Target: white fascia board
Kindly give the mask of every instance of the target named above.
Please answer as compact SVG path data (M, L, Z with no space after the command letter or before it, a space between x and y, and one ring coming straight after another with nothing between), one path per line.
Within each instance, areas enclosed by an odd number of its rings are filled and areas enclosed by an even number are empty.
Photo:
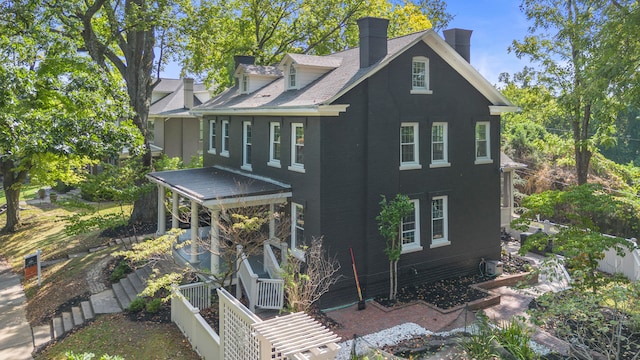
M231 108L209 109L199 109L191 110L190 113L194 115L226 115L230 116L235 115L260 116L337 116L346 111L349 106L348 104L336 104L334 105L322 105L291 107L268 107L246 108Z
M518 112L522 109L516 106L490 106L489 105L490 115L499 115L503 113L514 112Z
M202 200L197 197L191 192L181 188L172 186L165 182L148 174L144 176L148 179L148 180L174 192L178 194L183 197L202 205Z
M222 199L215 199L207 200L202 203L202 206L210 208L214 208L221 207L226 208L250 206L254 206L281 203L286 203L292 195L291 191L290 192L278 193L266 195L250 196L246 196Z

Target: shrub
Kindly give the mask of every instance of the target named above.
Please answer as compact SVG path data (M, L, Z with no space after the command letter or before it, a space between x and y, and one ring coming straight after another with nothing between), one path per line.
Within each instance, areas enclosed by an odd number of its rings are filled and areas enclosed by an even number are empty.
M130 312L136 313L142 311L145 307L145 300L142 298L137 297L132 301L127 309Z
M120 260L112 272L110 276L110 283L114 283L127 276L127 274L131 272L132 270L128 264L126 260Z
M489 359L497 357L496 342L496 338L489 322L489 318L481 310L477 314L477 331L472 334L466 339L462 341L461 345L469 358L478 359Z
M162 299L158 298L154 298L146 304L146 310L148 313L155 314L159 312L161 310L162 306Z
M536 359L537 355L530 345L530 331L526 326L522 317L516 317L501 325L495 332L498 342L517 359L522 360Z

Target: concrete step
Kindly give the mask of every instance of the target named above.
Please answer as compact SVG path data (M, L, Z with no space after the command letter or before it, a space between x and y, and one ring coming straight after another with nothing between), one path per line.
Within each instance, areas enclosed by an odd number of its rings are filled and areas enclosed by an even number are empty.
M127 309L131 301L126 293L126 292L120 283L115 283L112 287L113 292L114 292L121 309Z
M97 294L91 295L90 299L91 307L94 313L94 314L98 314L117 313L123 310L116 297L113 289L109 289Z
M53 327L53 338L56 339L62 336L65 332L64 330L62 317L54 317L52 321Z
M128 277L124 277L126 278L121 279L119 283L122 286L126 293L130 301L131 301L137 297L137 292Z
M139 268L135 270L136 273L141 280L146 283L146 282L151 274L151 271L149 267L148 266L144 266L146 267Z
M83 324L84 323L84 319L83 317L81 308L77 306L73 306L71 310L73 321L74 326L78 326Z
M142 280L137 274L137 272L133 272L129 274L128 273L127 277L135 289L136 291L136 295L140 294L145 288L146 286L145 281Z
M66 332L70 331L73 327L74 326L71 312L63 312L62 315L62 320L65 333Z
M81 305L81 309L83 314L84 319L88 321L88 320L92 320L95 316L90 302L88 301L82 301L80 305Z
M52 340L53 332L52 326L52 322L47 323L49 324L34 327L32 328L34 344L35 347L38 348L46 344Z

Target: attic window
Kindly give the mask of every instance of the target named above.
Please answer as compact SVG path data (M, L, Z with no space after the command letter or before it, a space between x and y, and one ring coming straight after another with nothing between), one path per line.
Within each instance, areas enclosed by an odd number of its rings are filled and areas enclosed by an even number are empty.
M295 89L296 87L297 82L296 75L296 70L293 64L294 63L290 64L288 74L288 88L291 89Z
M249 79L247 75L246 74L242 74L241 79L241 84L240 91L243 95L244 94L248 93L249 87Z
M429 60L427 57L419 56L413 58L412 65L412 77L411 79L412 83L411 94L431 94L432 92L429 85Z

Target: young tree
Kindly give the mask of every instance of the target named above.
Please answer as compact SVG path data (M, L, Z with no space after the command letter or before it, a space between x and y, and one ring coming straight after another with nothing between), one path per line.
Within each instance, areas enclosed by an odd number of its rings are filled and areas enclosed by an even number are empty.
M78 55L76 44L60 36L49 28L46 19L47 14L39 8L27 7L16 9L5 9L0 16L0 130L0 168L3 178L3 186L7 199L7 218L4 231L15 231L20 222L19 199L21 187L28 174L46 180L69 179L93 160L115 155L125 146L135 150L136 138L127 119L130 115L119 82L105 69L96 67L88 58Z
M398 280L397 265L400 258L402 248L401 229L403 219L411 214L413 210L413 205L410 200L406 195L397 194L393 200L388 202L384 194L380 202L381 210L379 214L376 218L380 234L386 239L385 253L388 257L390 264L389 272L390 278L390 285L389 300L396 300Z
M518 57L527 56L541 67L540 81L558 98L559 104L571 125L578 184L586 184L590 162L595 145L603 141L609 141L615 130L613 124L618 104L612 96L612 80L606 75L606 71L610 66L607 58L600 54L608 50L604 44L602 35L607 24L617 21L611 15L611 10L615 3L603 0L523 0L521 7L529 20L534 21L530 29L531 34L522 41L514 41L511 48ZM615 63L627 64L633 56L624 56L617 52L607 54L615 57Z

